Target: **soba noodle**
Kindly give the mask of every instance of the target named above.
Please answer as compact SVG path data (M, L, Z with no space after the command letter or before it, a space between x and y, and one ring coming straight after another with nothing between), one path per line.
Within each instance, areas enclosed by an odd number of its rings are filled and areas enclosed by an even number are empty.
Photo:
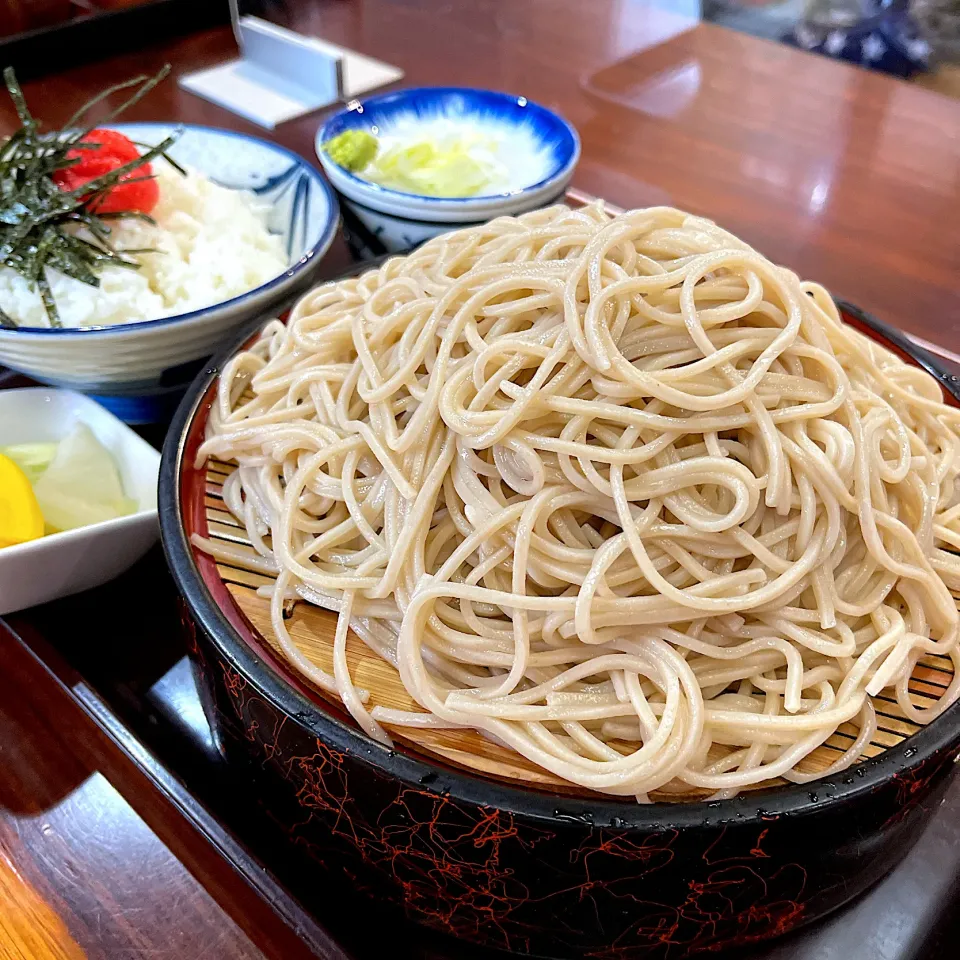
M958 665L958 611L950 589L960 587L957 411L945 406L935 380L841 323L828 292L779 267L712 223L666 207L609 216L597 205L576 211L560 206L447 234L360 277L318 287L225 368L200 455L237 462L223 495L261 557L253 565L278 577L271 592L273 629L288 658L315 683L337 694L367 734L388 743L385 727L472 727L574 785L644 800L651 791L732 793L774 777L802 782L854 764L876 731L873 697L894 698L907 719L926 724L958 696L960 670L941 699L917 706L907 687L918 658L941 653ZM394 664L422 713L372 708L351 680L345 656L348 624L374 652ZM282 614L292 596L339 612L332 677L309 662L289 638ZM828 770L804 771L802 761L848 722L859 734ZM229 560L230 548L197 537L199 547Z

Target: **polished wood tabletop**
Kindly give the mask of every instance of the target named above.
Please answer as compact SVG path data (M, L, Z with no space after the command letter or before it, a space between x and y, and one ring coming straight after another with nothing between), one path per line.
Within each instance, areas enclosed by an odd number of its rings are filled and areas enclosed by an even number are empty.
M935 339L960 333L960 102L899 80L669 13L639 0L293 0L287 6L269 5L270 17L403 68L405 84L451 84L490 87L523 94L559 111L578 128L584 146L574 185L624 206L670 204L714 219L771 257L898 327ZM28 83L26 93L40 115L61 123L85 98L106 84L171 63L177 73L215 64L236 54L232 33L223 27ZM264 134L263 130L183 90L170 80L130 113L132 118L202 122ZM315 113L281 126L271 136L310 159L319 118ZM3 105L0 125L9 130L15 120L10 105Z
M492 87L525 95L559 111L577 127L584 146L573 185L624 207L667 203L714 219L767 254L899 328L960 351L960 101L890 78L678 16L636 0L295 0L268 6L270 18L397 65L405 71L404 85L445 84ZM63 605L12 617L15 634L0 629L0 959L100 957L147 958L346 957L303 917L276 914L276 896L252 873L237 875L228 840L191 802L179 784L137 761L138 751L84 693L86 679L60 660L98 611L135 606L150 613L152 632L131 641L135 657L148 661L177 620L174 599L159 556L118 585L100 590L93 606ZM237 54L231 30L219 27L50 75L24 85L35 114L56 125L104 86L171 62L175 75L218 63ZM188 121L228 127L275 139L309 158L321 114L306 115L269 133L183 90L170 79L128 114L130 119ZM342 270L350 256L341 240L325 263L330 276ZM0 105L0 134L16 124L10 103ZM851 947L846 960L866 958Z
M0 960L64 960L130 958L254 960L265 955L296 960L314 956L216 856L208 838L198 836L170 797L131 763L123 748L87 716L76 698L83 693L83 680L67 671L60 678L0 622L0 674L4 691L0 697Z

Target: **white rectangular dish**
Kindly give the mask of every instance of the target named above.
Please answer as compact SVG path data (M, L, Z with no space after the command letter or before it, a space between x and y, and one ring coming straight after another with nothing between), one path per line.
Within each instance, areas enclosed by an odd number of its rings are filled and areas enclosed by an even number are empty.
M139 504L134 514L50 535L31 541L0 549L0 615L19 610L98 586L124 571L145 553L158 537L156 493L160 454L111 413L91 399L72 391L47 388L30 388L0 391L0 446L23 443L54 442L65 438L77 424L84 423L111 454L119 469L125 494Z

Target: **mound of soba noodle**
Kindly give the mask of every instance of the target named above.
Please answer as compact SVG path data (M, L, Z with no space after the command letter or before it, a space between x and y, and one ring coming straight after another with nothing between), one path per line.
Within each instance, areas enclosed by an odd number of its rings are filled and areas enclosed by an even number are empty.
M958 412L944 405L936 381L841 323L831 298L708 221L663 207L610 216L597 205L576 211L560 206L444 235L361 276L316 288L297 305L287 326L274 322L224 370L201 455L237 462L223 495L261 555L260 570L278 574L272 593L273 627L290 660L316 683L337 693L363 730L383 742L398 724L474 728L575 785L645 800L650 791L732 793L775 776L799 782L853 764L876 729L873 698L882 692L916 723L927 723L958 696L960 670L940 702L912 700L907 683L918 658L943 653L958 663L958 611L949 588L960 586L958 476ZM348 623L373 651L393 663L422 712L368 709L348 673L345 649ZM286 634L282 606L293 596L340 612L331 677L309 663ZM803 772L803 760L847 721L860 733L829 771ZM229 547L198 539L199 547L228 558Z

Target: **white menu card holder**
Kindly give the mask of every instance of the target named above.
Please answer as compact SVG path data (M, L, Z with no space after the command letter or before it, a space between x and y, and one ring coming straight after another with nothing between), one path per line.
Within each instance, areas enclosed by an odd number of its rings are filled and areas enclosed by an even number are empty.
M403 72L397 68L330 43L291 31L256 17L244 16L234 23L242 57L217 66L182 76L179 80L180 86L268 129L286 121L344 99L349 99L402 78Z

